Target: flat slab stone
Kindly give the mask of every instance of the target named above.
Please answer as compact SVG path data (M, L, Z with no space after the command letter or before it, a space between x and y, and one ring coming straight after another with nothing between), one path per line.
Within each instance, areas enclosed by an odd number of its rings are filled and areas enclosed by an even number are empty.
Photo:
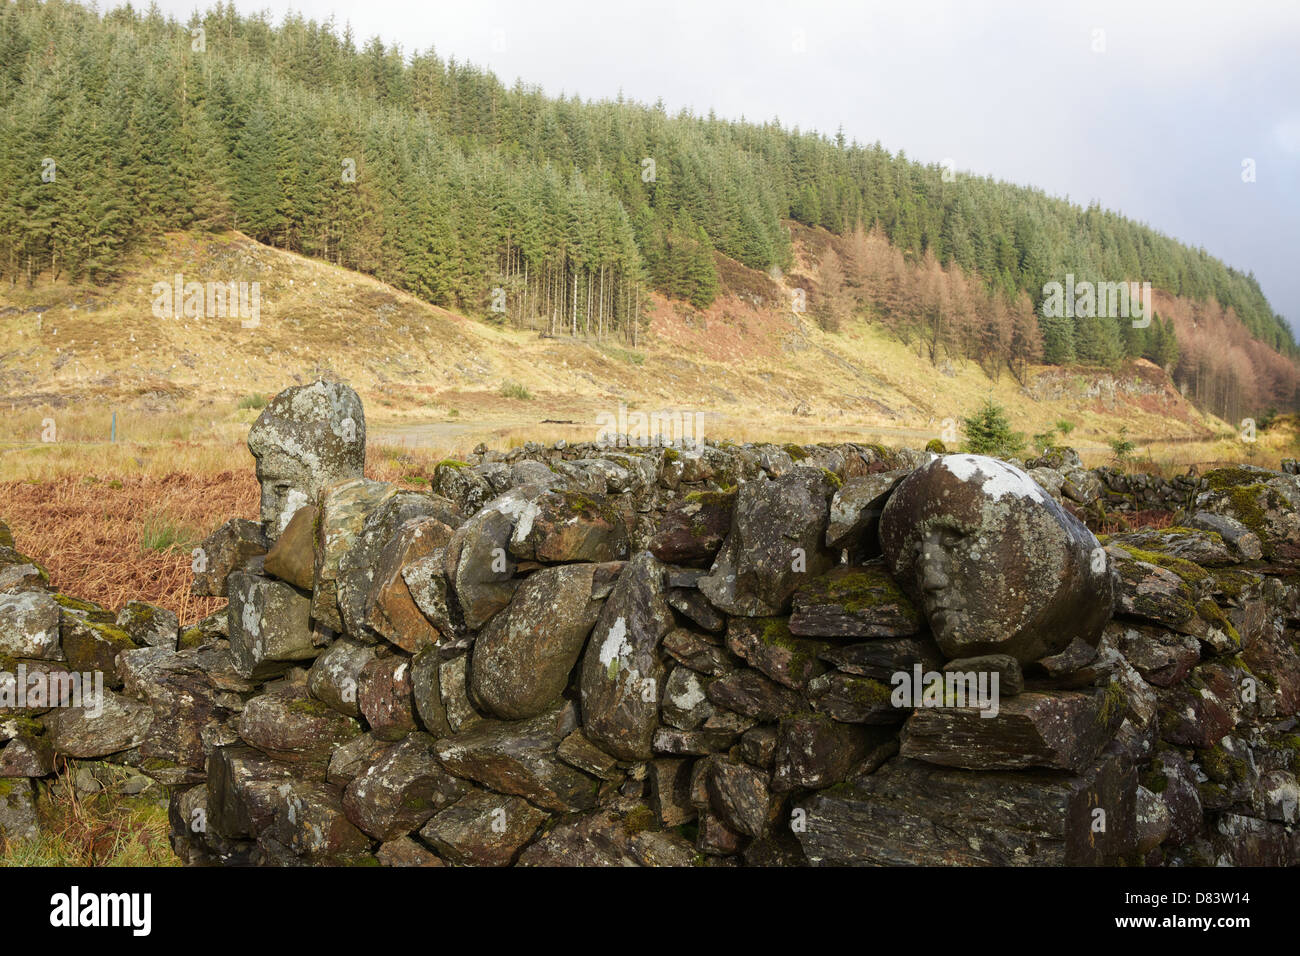
M918 707L903 727L900 755L940 765L986 770L1038 767L1081 771L1113 736L1127 710L1121 693L1030 692L999 700L994 717L976 707Z
M1026 866L1101 865L1118 861L1135 847L1137 772L1119 758L1106 757L1080 776L1051 771L976 771L944 767L898 758L851 786L822 791L796 805L807 814L795 833L812 865L907 865Z

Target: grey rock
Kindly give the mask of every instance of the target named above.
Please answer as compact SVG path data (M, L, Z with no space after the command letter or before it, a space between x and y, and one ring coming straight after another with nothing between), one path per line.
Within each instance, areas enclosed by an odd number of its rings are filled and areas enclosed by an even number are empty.
M0 844L19 846L36 841L40 837L36 807L34 784L28 779L3 780L0 790Z
M0 593L0 654L21 658L54 660L61 658L60 629L60 609L52 594L39 591L24 591L13 593Z
M366 431L363 406L357 394L345 384L320 381L286 389L271 399L249 431L248 446L256 461L257 476L261 486L261 519L271 541L275 539L300 507L315 502L322 488L336 481L362 476L365 461Z
M861 567L838 567L807 582L795 593L789 627L792 633L805 636L844 638L894 638L915 635L922 630L921 618L912 601L882 567L872 565Z
M1077 777L1055 771L975 771L940 767L903 759L892 760L848 789L823 790L797 804L807 815L795 834L813 865L933 865L937 860L949 865L1097 865L1117 862L1135 848L1136 773L1122 761L1107 757ZM1097 809L1105 812L1106 828L1101 833L1094 830Z
M805 581L831 568L836 560L824 544L832 485L830 479L819 470L800 468L778 479L745 483L739 489L732 526L709 575L699 580L700 589L717 608L735 616L770 616L784 614L796 589Z
M1188 527L1196 528L1217 534L1232 551L1239 560L1249 561L1258 560L1264 555L1259 537L1241 522L1229 516L1206 511L1198 511L1185 521Z
M659 650L660 641L675 622L665 599L664 566L648 552L641 552L628 563L605 604L592 631L582 663L580 681L584 731L593 743L622 760L645 760L652 755L652 740L657 723L665 669Z
M230 599L228 609L230 648L235 670L242 678L262 679L283 673L295 663L314 659L321 651L312 640L311 601L291 586L283 582L243 572L234 572L229 579Z
M849 548L857 556L868 556L879 553L878 528L880 515L890 492L908 473L903 469L853 477L846 480L833 496L830 506L826 540L827 546L833 549Z
M1077 638L1096 645L1114 606L1114 583L1095 536L1020 470L991 458L973 455L945 455L920 468L897 486L883 510L880 531L886 559L896 580L920 606L940 647L950 658L1005 652L1024 664L1058 651Z
M469 791L469 785L448 773L439 762L435 741L427 735L415 731L390 747L377 761L351 781L344 790L343 807L349 819L366 834L380 841L391 841L418 829L437 811L449 806Z
M418 728L413 693L412 667L410 659L400 656L377 658L368 662L362 669L358 685L358 701L361 712L374 736L386 740L398 740Z
M420 830L420 837L450 864L501 867L510 865L549 815L519 797L503 795L475 788L455 803L435 814Z
M994 717L974 706L918 707L903 727L900 755L936 764L982 770L1003 770L1040 767L1081 772L1093 760L1117 730L1124 716L1124 704L1108 694L1092 695L1074 692L1031 692L1000 701Z
M485 721L467 730L436 742L438 758L450 772L500 792L520 796L539 807L556 812L567 812L588 809L595 805L596 783L594 779L557 758L556 751L560 743L577 728L576 716L571 705L564 705L537 717L515 722Z
M116 624L128 633L135 645L176 649L179 632L178 616L170 610L140 601L129 601L117 615Z
M313 697L325 703L342 714L353 717L360 717L359 692L362 671L369 662L375 658L376 652L374 647L344 639L340 639L331 644L314 662L308 674L308 687Z
M250 569L254 561L267 553L268 543L263 528L259 523L243 519L231 519L206 538L196 550L192 564L194 576L190 591L197 596L227 596L227 578L233 571Z
M153 712L149 706L105 689L101 698L95 702L98 706L58 708L44 719L55 753L78 758L98 758L137 747L143 742L153 720Z
M521 719L542 713L563 692L601 609L601 602L592 599L595 564L579 564L542 569L529 576L515 591L507 608L493 617L480 633L471 651L470 674L471 696L495 715L505 719Z
M326 764L337 746L360 734L362 730L356 721L292 688L264 694L247 701L239 720L240 736L244 741L276 759L287 761L319 764L319 774L323 779Z
M319 498L315 551L314 584L311 602L311 618L337 631L343 631L343 621L339 605L339 582L343 562L361 536L368 516L397 492L392 485L358 477L343 480L322 488Z

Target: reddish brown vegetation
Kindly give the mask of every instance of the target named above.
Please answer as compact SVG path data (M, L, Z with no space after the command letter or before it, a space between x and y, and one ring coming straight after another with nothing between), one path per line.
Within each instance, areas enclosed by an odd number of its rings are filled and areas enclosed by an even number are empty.
M1156 312L1163 317L1172 318L1180 347L1180 358L1174 370L1174 380L1195 403L1234 423L1246 416L1259 414L1269 407L1283 409L1300 404L1300 369L1296 363L1253 338L1231 308L1224 310L1216 302L1198 303L1157 293Z
M919 259L910 258L890 243L879 225L869 233L860 228L846 237L832 237L817 230L799 229L799 239L810 252L818 255L818 264L809 297L809 308L827 330L836 331L845 318L861 312L869 313L934 366L944 359L965 363L975 361L995 380L1006 369L1022 382L1027 366L1042 359L1042 339L1031 300L1023 292L1010 299L1000 290L990 290L978 275L966 272L954 263L945 268L929 251Z
M19 550L42 564L49 572L52 583L62 591L115 610L131 599L145 600L175 611L186 625L223 606L225 600L190 596L192 549L210 532L231 517L257 517L258 484L250 470L209 475L171 473L160 477L140 476L117 480L67 476L36 482L0 482L0 515L12 529Z

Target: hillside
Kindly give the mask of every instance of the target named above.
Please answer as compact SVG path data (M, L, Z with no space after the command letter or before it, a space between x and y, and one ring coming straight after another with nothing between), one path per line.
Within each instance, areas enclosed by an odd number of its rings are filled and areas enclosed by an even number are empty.
M1296 404L1300 391L1294 336L1250 275L1109 210L1075 205L1036 190L922 164L880 148L796 129L666 112L657 105L547 97L522 83L508 89L489 73L426 51L410 54L375 39L358 48L349 34L293 16L279 26L221 5L183 24L126 6L103 14L72 3L23 0L0 8L0 272L9 281L120 283L158 235L187 229L238 230L259 241L373 276L426 302L466 315L498 314L519 330L544 322L637 344L659 295L712 311L730 261L757 271L796 275L802 267L789 225L835 237L877 236L933 289L947 284L973 291L966 342L934 336L931 363L971 361L1021 366L1037 361L1110 365L1155 353L1121 321L1038 317L1046 283L1072 275L1108 282L1148 281L1167 298L1188 305L1174 323L1184 357L1172 370L1202 407L1230 420ZM940 328L944 301L884 289L857 301L911 339L910 326ZM394 381L403 374L396 356L373 373Z
M103 285L46 281L0 289L0 391L9 405L3 439L35 441L47 416L61 423L63 438L104 439L117 409L120 438L190 438L237 433L257 411L252 398L322 374L348 379L365 397L376 435L415 445L466 449L482 439L591 439L601 412L671 409L703 411L705 435L738 439L762 437L804 441L849 438L924 444L990 394L1010 409L1016 427L1031 435L1064 418L1078 425L1070 441L1099 453L1122 424L1137 438L1161 441L1207 440L1228 430L1222 422L1203 416L1177 392L1161 369L1139 360L1114 372L1031 365L1024 386L1004 370L995 381L977 362L944 361L938 366L877 324L855 319L828 333L815 318L816 288L808 314L791 312L789 284L719 256L720 294L704 311L655 294L637 347L493 324L438 307L356 272L263 245L240 234L169 233L128 259L119 278ZM180 272L188 282L235 279L261 284L260 325L244 329L238 317L157 319L152 313L151 285ZM795 240L796 259L815 262L802 240ZM506 397L512 383L530 397Z

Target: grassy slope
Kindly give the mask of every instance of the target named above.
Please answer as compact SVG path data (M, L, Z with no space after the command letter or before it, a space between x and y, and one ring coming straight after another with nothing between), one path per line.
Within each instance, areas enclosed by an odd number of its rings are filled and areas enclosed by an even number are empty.
M1113 390L1110 377L1051 368L1038 369L1027 391L1007 375L992 383L974 363L945 376L874 324L848 323L839 334L822 333L811 320L745 295L745 284L768 280L731 262L725 272L726 293L705 313L655 297L650 331L632 352L621 340L602 345L496 326L435 307L365 276L258 244L236 233L216 234L169 234L128 264L120 280L104 288L46 282L0 289L0 389L11 405L0 440L34 440L46 417L54 417L62 439L106 438L112 409L119 412L119 437L147 439L238 439L257 409L236 409L240 397L310 380L324 367L352 382L363 395L372 427L398 441L462 449L479 441L593 437L597 414L625 402L633 409L683 408L707 412L705 432L719 437L818 440L871 437L912 444L940 434L945 419L958 418L989 394L1009 408L1016 426L1030 434L1063 417L1079 424L1071 440L1099 452L1121 423L1140 439L1206 439L1226 428L1190 407L1155 368L1130 370ZM243 279L262 283L261 326L244 330L236 318L158 320L151 313L151 285L178 272L189 280ZM534 398L529 402L500 395L505 381L521 383ZM1126 394L1124 379L1140 383L1139 394ZM544 419L574 421L574 426L541 424Z

